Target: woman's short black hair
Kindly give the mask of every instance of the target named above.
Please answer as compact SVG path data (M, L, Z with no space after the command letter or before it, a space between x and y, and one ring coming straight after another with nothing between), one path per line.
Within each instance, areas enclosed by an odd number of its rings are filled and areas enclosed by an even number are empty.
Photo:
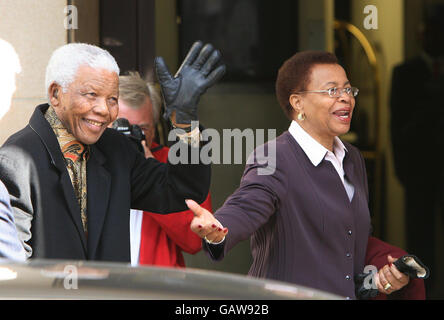
M283 63L278 72L275 88L277 99L287 117L291 120L292 118L293 109L289 102L289 97L294 93L306 90L306 87L310 80L311 71L314 65L321 64L338 64L338 59L333 53L322 51L303 51L297 53Z

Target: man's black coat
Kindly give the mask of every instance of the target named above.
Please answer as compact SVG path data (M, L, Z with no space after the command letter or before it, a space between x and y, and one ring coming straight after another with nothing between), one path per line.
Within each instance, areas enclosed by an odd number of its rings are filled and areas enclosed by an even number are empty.
M37 107L26 127L10 137L0 149L0 178L6 186L9 192L19 235L24 244L28 257L38 258L96 260L130 262L129 212L131 208L161 213L177 212L187 209L184 199L190 198L202 203L207 195L210 183L210 166L199 164L163 164L154 159L146 159L130 143L124 135L112 129L107 129L96 143L91 146L89 159L87 163L87 198L88 232L87 237L83 230L80 215L80 210L58 141L51 127L43 116L49 105L44 104Z

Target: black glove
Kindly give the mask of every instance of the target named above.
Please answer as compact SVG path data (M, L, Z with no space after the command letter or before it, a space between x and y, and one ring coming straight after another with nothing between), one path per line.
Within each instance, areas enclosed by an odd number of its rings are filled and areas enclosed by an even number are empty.
M160 84L165 106L164 119L169 120L173 111L176 111L176 123L181 124L187 124L198 119L197 110L197 105L202 94L225 74L225 65L216 66L221 57L220 53L210 44L203 45L201 41L197 41L193 45L187 55L179 69L174 77L172 77L162 57L155 57L155 63L156 73Z
M429 276L430 272L427 266L424 265L416 256L412 255L405 255L393 263L399 271L407 275L412 278L416 278L427 279Z

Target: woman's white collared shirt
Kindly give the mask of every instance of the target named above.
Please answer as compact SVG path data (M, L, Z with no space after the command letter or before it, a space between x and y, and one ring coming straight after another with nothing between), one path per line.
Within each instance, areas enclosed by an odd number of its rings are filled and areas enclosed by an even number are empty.
M314 166L318 166L320 162L324 159L331 162L339 176L343 184L350 201L352 200L354 192L354 187L345 176L345 173L343 167L343 160L347 151L346 147L338 137L334 138L333 152L330 151L323 146L307 133L297 122L293 120L288 130L303 150Z

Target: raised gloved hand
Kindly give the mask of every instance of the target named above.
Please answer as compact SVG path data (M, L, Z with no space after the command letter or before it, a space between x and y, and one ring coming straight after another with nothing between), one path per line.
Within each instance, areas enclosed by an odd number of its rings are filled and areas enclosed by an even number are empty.
M201 96L206 90L217 82L222 77L225 72L225 65L217 65L221 57L220 53L210 44L203 45L202 41L197 41L192 46L182 64L174 77L170 73L162 57L155 57L155 64L156 72L160 85L165 104L165 109L164 117L166 120L171 119L174 110L176 115L176 123L181 124L188 124L198 119L197 110L197 106Z

